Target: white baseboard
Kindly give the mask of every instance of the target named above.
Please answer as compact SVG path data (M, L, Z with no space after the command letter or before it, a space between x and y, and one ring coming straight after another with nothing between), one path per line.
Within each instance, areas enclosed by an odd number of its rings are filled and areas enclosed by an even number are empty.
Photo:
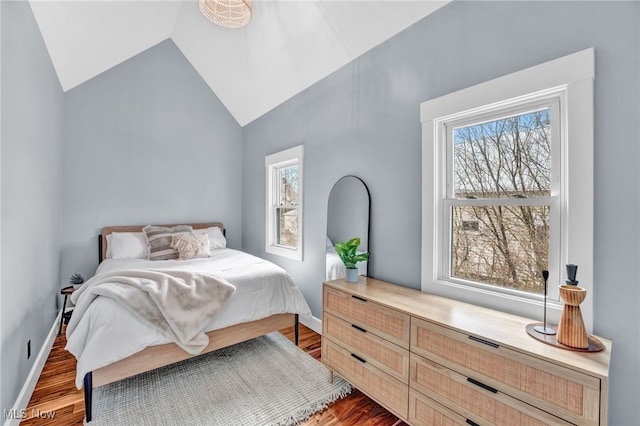
M26 411L29 402L46 362L49 354L57 336L62 312L60 311L54 322L46 339L36 359L24 385L13 407L12 412L16 418L6 419L4 426L19 426L21 419L19 414Z
M301 316L299 320L300 322L301 323L308 327L319 334L322 335L322 321L319 319L313 316L307 317L303 317Z

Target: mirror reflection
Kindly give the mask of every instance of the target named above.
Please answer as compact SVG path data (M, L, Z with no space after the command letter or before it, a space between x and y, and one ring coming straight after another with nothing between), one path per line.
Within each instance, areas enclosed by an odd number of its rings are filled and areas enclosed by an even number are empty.
M346 242L355 237L359 237L361 242L358 250L364 252L369 250L369 224L370 196L366 184L356 176L345 176L335 183L330 193L328 203L326 250L326 280L333 280L345 277L345 265L335 251L334 244L341 241ZM359 275L367 275L370 262L361 262L357 264Z

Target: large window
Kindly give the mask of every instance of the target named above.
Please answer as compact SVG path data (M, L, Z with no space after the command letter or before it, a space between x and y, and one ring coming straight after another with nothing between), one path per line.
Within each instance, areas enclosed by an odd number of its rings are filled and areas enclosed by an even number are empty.
M560 100L554 96L541 102L527 103L516 112L511 108L488 115L480 123L476 114L443 124L446 133L442 139L448 160L442 169L448 184L443 199L442 208L450 227L444 241L443 261L450 278L464 285L492 286L501 289L511 289L540 294L544 293L541 271L550 269L550 235L558 234L561 192L559 187L560 177L552 165L559 164L560 129L559 108Z
M302 214L303 146L301 145L290 149L267 156L265 162L266 167L267 195L266 252L302 260Z
M593 269L593 50L590 49L423 103L421 109L423 128L423 290L534 318L540 317L544 282L541 271L550 271L548 288L551 320L557 322L562 305L557 286L566 280L564 264L578 263L580 285L586 287L592 296L582 306L587 328L592 325Z

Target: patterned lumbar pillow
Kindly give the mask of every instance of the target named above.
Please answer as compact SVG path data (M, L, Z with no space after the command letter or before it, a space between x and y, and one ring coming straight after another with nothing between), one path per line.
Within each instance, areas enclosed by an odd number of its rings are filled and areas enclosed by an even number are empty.
M172 238L175 234L188 233L192 232L192 227L188 225L180 225L169 228L158 226L147 225L143 229L149 244L149 260L159 260L178 259L179 255L177 250L171 247Z
M183 233L173 235L171 243L171 247L176 249L179 255L178 259L182 260L200 257L208 257L211 255L210 242L207 234L203 233L191 233L187 234Z

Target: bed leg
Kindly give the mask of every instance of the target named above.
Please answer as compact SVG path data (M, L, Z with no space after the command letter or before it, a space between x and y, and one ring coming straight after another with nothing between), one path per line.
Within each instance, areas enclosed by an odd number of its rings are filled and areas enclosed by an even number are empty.
M299 338L299 314L295 314L294 331L295 338L294 336L295 341L295 345L298 346Z
M88 372L84 377L83 383L86 420L87 423L91 421L92 419L92 372Z

